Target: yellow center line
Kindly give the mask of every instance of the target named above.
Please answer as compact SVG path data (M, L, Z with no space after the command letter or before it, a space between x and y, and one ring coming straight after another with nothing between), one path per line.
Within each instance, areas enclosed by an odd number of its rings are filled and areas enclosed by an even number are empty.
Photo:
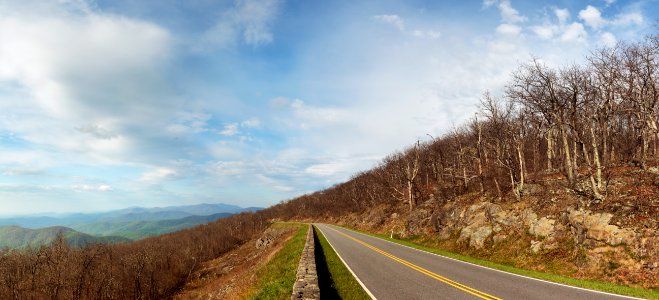
M370 249L383 255L389 258L413 269L432 278L456 288L463 291L473 295L482 299L493 300L501 300L501 298L496 297L470 287L435 273L414 264L391 254L369 244L365 242L340 231L336 229L329 227L331 229L365 246Z

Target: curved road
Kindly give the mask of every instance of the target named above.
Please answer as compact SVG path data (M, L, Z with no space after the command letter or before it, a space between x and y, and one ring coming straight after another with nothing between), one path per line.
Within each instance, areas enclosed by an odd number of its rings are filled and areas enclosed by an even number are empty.
M313 224L317 226L361 284L374 299L384 300L389 299L558 299L639 299L631 297L622 296L577 288L516 275L459 261L418 250L335 226L323 224Z

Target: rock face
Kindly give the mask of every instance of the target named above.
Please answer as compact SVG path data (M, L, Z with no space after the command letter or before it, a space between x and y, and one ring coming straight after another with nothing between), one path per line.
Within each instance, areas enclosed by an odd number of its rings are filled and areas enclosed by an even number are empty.
M464 217L463 218L460 223L464 223L466 225L460 232L459 242L468 241L470 246L479 249L483 247L487 238L492 234L493 228L486 215L487 211L486 207L490 204L486 202L485 203L477 204L471 206L460 215Z
M269 227L263 234L260 238L256 240L255 245L256 248L259 249L267 247L274 243L274 241L280 237L281 233L281 232L273 230L272 231Z
M649 247L640 245L653 245L652 241L643 243L632 229L625 229L618 226L609 224L612 218L610 213L595 213L585 210L575 210L570 208L557 216L544 216L539 218L537 213L529 208L521 209L503 209L500 205L487 202L481 202L465 207L461 207L450 203L436 209L429 218L426 212L416 214L412 217L417 220L428 219L440 239L447 239L457 233L458 242L466 243L471 247L478 249L485 247L489 238L494 245L508 238L512 233L529 234L533 239L529 247L532 252L537 253L542 250L550 250L559 247L564 238L573 238L576 245L585 245L589 250L599 246L617 246L622 244L631 245L633 249L638 249L639 256L643 256Z
M420 234L423 238L430 237L443 248L476 256L494 253L500 258L510 254L513 261L518 257L528 259L530 255L547 255L547 262L561 264L566 259L564 266L575 269L584 274L613 278L621 282L627 280L638 283L659 282L659 234L656 227L623 225L628 223L616 223L624 212L617 211L615 217L610 213L565 207L565 199L546 199L542 197L529 197L528 201L492 203L484 200L484 196L475 195L451 201L428 201L420 203L412 212L402 205L398 212L376 208L366 213L354 215L347 223L360 223L372 219L371 227L380 226L387 232L402 237ZM373 217L375 211L380 211L385 221Z
M531 222L529 229L529 233L539 238L544 237L548 237L554 233L554 226L555 220L550 219L546 217L542 217L542 218L536 221Z
M636 235L632 229L622 229L615 225L609 225L612 215L608 213L592 213L586 210L576 210L568 209L568 221L572 228L572 231L575 236L575 240L579 245L588 239L605 243L612 246L620 245L624 243L629 245L634 242Z

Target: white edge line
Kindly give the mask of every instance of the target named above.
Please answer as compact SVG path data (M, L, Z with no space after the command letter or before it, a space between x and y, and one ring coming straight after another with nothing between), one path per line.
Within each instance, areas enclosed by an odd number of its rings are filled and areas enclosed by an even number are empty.
M362 233L351 229L336 225L332 224L328 224L328 225L337 227L351 231L355 233L369 237L374 238L397 245L425 253L437 256L443 258L471 265L478 267L495 271L510 275L547 283L566 287L576 289L602 294L626 298L629 299L644 300L648 300L645 298L638 298L636 297L618 294L595 290L579 287L569 285L545 280L527 276L509 272L488 267L457 259L422 250L405 245L401 244L377 237Z
M326 236L320 227L317 227L325 238L334 252L335 252L340 259L344 265L350 272L357 281L368 295L374 300L378 300L377 299L364 284L353 271L344 260L338 252L333 246L331 242L326 237ZM312 226L314 226L313 223Z

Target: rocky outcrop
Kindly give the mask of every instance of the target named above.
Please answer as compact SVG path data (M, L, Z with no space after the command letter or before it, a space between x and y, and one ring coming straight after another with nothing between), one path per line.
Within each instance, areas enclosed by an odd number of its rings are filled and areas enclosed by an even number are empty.
M550 219L546 217L542 217L542 218L536 221L530 222L529 233L539 238L548 237L554 233L554 226L555 220Z
M613 214L605 213L592 213L586 210L578 210L568 209L568 220L575 238L575 242L581 244L589 240L601 242L613 246L619 245L624 243L630 245L634 242L636 235L634 231L630 229L622 229L615 225L609 224Z
M320 291L318 285L318 280L316 268L314 251L315 249L314 245L315 243L313 232L313 227L310 225L308 230L306 242L302 252L296 275L296 281L293 287L293 292L291 296L291 300L306 299L320 299Z
M255 248L258 249L265 248L271 245L281 236L282 232L279 230L274 230L270 228L268 228L263 234L261 237L256 240L255 244Z
M632 245L631 249L638 249L638 256L647 255L648 248L654 249L654 239L640 235L633 230L609 224L613 216L608 213L595 213L585 210L577 210L570 208L556 216L551 215L540 217L531 208L517 208L503 209L500 205L488 202L481 202L465 207L461 207L455 204L449 203L435 210L429 219L433 228L440 239L448 239L456 234L458 243L466 243L471 247L478 249L485 247L488 240L492 239L492 244L500 243L506 239L512 234L528 234L531 238L529 248L532 252L537 253L542 250L556 249L565 238L573 238L576 245L584 245L588 249L604 246ZM424 219L414 214L414 219Z
M483 247L487 238L492 234L493 228L487 217L487 207L489 203L485 202L480 204L476 204L469 207L461 214L461 219L459 223L463 223L465 226L460 231L460 235L458 239L458 242L468 241L470 246L478 249Z

